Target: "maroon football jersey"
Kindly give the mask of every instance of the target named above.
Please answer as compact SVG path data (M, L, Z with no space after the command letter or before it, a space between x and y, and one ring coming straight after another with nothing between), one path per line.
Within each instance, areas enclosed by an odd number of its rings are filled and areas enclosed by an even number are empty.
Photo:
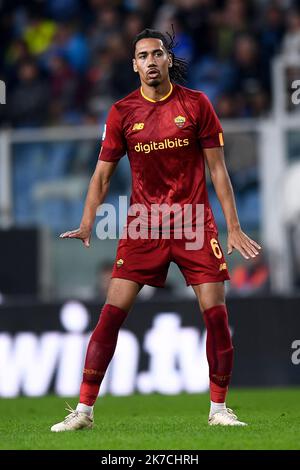
M103 136L103 142L99 157L103 161L116 162L127 153L130 163L132 174L132 192L130 204L143 204L150 213L152 204L179 204L182 208L187 204L194 206L198 204L204 204L204 230L217 231L215 221L209 204L205 178L205 166L203 149L223 146L223 131L218 118L210 102L204 93L173 84L170 93L164 98L159 101L153 101L143 95L141 88L136 90L123 99L113 105L108 116Z

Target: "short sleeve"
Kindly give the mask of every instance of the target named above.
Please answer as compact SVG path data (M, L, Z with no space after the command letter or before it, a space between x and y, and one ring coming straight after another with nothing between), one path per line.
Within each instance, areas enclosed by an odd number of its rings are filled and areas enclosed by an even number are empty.
M211 103L208 98L203 92L200 95L198 129L198 137L202 148L210 148L224 146L223 129Z
M114 105L113 105L108 115L103 134L102 139L102 146L99 155L99 160L111 162L117 162L120 158L124 156L126 152L126 141L125 141L122 129L121 117L120 114Z

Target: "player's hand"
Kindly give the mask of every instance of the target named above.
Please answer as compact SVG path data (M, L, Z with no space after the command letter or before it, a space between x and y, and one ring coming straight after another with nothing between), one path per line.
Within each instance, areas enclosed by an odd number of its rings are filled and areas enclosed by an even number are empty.
M90 248L91 233L91 229L84 227L80 227L79 229L62 233L59 237L63 239L68 238L73 238L82 240L82 241L86 248Z
M228 234L227 249L227 254L230 255L234 249L238 250L245 259L255 258L259 253L262 247L249 237L239 228L231 231Z

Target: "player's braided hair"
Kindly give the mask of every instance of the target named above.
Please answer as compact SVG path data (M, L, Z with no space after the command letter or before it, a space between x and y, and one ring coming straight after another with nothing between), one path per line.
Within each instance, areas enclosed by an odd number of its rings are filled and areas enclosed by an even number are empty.
M164 34L159 31L151 29L144 29L141 33L137 34L133 42L133 51L135 54L135 48L138 41L142 39L151 38L156 38L161 40L166 50L172 57L172 66L169 71L170 79L178 83L185 83L187 79L188 63L185 59L179 58L174 55L173 49L179 44L175 42L175 33L174 28L172 23L172 34L168 33Z

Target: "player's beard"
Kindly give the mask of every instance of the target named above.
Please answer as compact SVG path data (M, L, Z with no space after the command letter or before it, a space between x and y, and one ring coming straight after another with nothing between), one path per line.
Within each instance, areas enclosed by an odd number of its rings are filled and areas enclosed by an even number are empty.
M152 79L148 82L148 86L156 88L157 87L161 84L161 80L158 78L154 78L156 79Z

